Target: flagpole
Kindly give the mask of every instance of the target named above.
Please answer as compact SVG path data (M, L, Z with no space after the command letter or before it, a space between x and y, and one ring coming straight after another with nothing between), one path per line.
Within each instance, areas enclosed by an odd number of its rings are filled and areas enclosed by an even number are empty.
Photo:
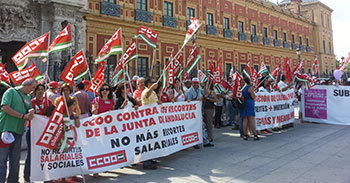
M161 79L161 78L170 65L169 63L166 67L165 65L165 69L163 69L161 75L160 74L159 78L156 83L158 83ZM181 47L181 48L174 57L175 59L180 52L181 50L182 52L183 47Z
M126 69L127 69L126 73L129 81L131 92L134 93L132 86L132 83L130 83L131 80L129 75L128 72L128 65L126 65Z
M48 73L49 67L49 55L50 51L48 50L47 62L46 69L46 76L49 77L49 71ZM48 94L45 92L46 100L45 98L47 105L48 107L49 105L48 100L46 95ZM46 82L48 82L48 78L45 78L45 85L49 84ZM49 44L51 40L50 37L50 31L49 34L49 39L48 37L49 40ZM49 47L50 49L50 44L48 45ZM55 101L51 101L52 103ZM33 61L32 63L34 64Z
M70 116L68 107L64 93L62 96L64 100L65 105L67 114L68 116L69 122L70 120ZM80 168L81 175L83 179L83 183L86 183L86 181L83 173L82 166L79 166ZM73 137L73 139L75 143L74 143L76 146L76 141ZM75 120L74 122L74 127L75 125Z
M154 48L153 51L152 60L151 69L150 76L152 76L153 75L153 71L155 58L156 52L156 48Z

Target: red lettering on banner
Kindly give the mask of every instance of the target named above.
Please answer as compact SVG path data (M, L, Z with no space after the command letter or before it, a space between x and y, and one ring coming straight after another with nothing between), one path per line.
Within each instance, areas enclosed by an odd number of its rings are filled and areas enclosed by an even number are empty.
M198 132L193 132L195 133L188 134L181 137L182 138L182 142L183 146L196 142L200 141L199 140L199 137Z
M108 131L108 127L104 127L104 129L105 135L116 134L118 133L118 131L116 127L117 126L111 126L111 127Z
M123 151L119 151L105 154L89 157L86 158L87 163L88 167L89 170L98 168L110 166L122 163L127 162L127 158L125 150L121 150Z
M86 129L86 138L89 138L95 136L95 137L100 136L100 128L94 128L93 130L91 129Z

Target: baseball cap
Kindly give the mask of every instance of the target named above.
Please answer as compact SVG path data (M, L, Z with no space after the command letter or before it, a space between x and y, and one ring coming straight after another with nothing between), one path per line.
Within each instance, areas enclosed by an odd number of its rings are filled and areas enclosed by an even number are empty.
M139 78L139 76L135 75L134 77L133 75L132 81L137 81Z
M14 142L15 140L15 139L12 133L8 132L2 132L0 142L0 147L6 148L10 146L10 144Z
M58 83L55 81L53 81L48 84L48 85L50 89L53 89L58 87Z
M192 83L199 83L200 82L198 78L196 77L192 79Z
M85 85L89 85L91 83L87 80L83 80L82 83Z

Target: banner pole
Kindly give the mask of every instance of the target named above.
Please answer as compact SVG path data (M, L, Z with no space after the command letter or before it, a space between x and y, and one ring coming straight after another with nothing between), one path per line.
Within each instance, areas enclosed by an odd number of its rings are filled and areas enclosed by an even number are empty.
M49 56L50 52L48 50L47 62L46 69L46 73L47 79L45 76L45 85L49 84L48 83L48 79L49 77L48 73L49 75L48 69L49 71ZM45 98L47 106L49 106L48 100L47 98L47 94L45 91ZM49 36L48 40L49 38L49 44L51 40L50 37L50 33L49 31ZM50 101L53 103L54 103L54 101ZM32 64L34 64L33 61ZM50 48L50 45L49 46Z
M157 48L153 49L152 62L151 67L151 71L149 76L152 76L153 75L153 71L155 58L156 53L156 49Z

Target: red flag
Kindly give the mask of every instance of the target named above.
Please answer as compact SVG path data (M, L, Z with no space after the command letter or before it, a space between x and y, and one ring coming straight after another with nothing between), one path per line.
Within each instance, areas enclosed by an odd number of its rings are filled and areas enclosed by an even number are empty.
M173 58L173 54L171 54L170 58L167 65L169 65L168 69L167 70L168 77L167 78L167 86L171 86L174 85L174 65Z
M94 78L90 84L88 85L87 90L88 90L98 95L98 89L104 82L104 66L105 66L103 63L95 74Z
M28 62L28 58L32 58L39 57L44 58L48 56L49 36L49 32L40 37L34 40L33 40L22 47L12 58L18 69L18 70L22 70L27 64ZM44 62L47 60L43 60Z
M289 83L293 81L292 70L291 72L290 66L290 62L288 56L285 61L283 70L285 73L286 78Z
M294 74L301 72L301 70L303 66L303 61L305 60L301 60L299 64L297 65L293 71L293 75Z
M71 31L70 24L68 24L62 31L60 34L58 34L54 41L50 44L49 51L53 53L65 50L71 48L73 44L72 43Z
M177 76L175 77L180 78L183 73L184 70L183 65L183 55L181 51L174 60L174 76Z
M216 68L215 75L214 80L215 78L214 83L218 83L217 84L221 82L222 74L222 66L221 59L219 59L218 64Z
M121 29L118 29L115 33L107 42L102 48L99 53L96 59L95 60L95 64L99 64L107 60L110 55L116 55L123 52L122 45L122 36Z
M349 55L346 59L346 60L343 61L341 65L337 70L341 70L343 73L346 69L346 67L350 60L350 52Z
M140 25L139 29L137 31L137 35L134 37L139 37L143 40L150 46L155 50L157 45L156 45L159 35L159 33L147 27Z
M57 149L58 146L63 136L64 132L64 124L63 117L65 113L66 115L66 110L65 103L63 97L61 97L61 99L56 106L56 107L48 122L44 131L39 139L36 143L36 145L40 146L54 150Z
M194 68L195 70L195 68L200 61L201 59L200 53L196 43L194 42L189 56L187 61L186 72L190 74L191 73Z
M243 74L247 77L252 81L251 75L252 75L251 65L251 61L249 60L243 71Z
M15 71L9 74L9 76L15 85L19 85L20 84L27 79L34 78L40 76L40 72L37 68L35 64L31 61L32 64L31 65L29 68L26 68L20 71Z
M242 76L238 73L236 72L233 76L233 80L235 81L233 87L233 95L232 97L234 98L241 99L243 98L242 91L243 86L244 88L245 83Z
M189 81L190 79L189 74L186 72L184 72L183 77L183 81Z
M60 74L60 79L64 81L73 85L75 80L78 80L84 77L88 71L88 67L85 55L83 49L77 53L71 60L65 68L61 75Z
M213 59L211 59L211 60L208 71L207 72L208 75L210 80L213 81L214 80L215 72L215 68Z
M252 83L254 87L254 88L258 88L259 84L259 79L257 78L261 78L261 75L256 71L254 67L253 67L251 71L253 72L251 72L252 76Z
M11 85L8 72L6 71L5 66L1 61L0 63L0 83L5 86L7 87L11 87Z
M276 82L279 78L282 64L279 64L271 73L274 78L274 79Z

